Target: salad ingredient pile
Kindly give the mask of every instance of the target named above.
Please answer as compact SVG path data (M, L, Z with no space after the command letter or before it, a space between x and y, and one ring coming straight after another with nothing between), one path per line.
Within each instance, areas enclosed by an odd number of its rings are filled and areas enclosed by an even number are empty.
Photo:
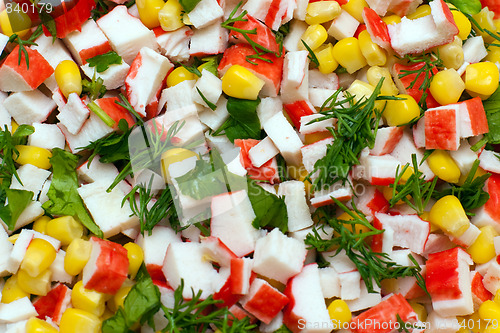
M500 5L494 0L391 0L245 0L81 0L59 4L18 0L0 2L0 307L0 331L8 333L249 332L435 333L500 332L500 74Z

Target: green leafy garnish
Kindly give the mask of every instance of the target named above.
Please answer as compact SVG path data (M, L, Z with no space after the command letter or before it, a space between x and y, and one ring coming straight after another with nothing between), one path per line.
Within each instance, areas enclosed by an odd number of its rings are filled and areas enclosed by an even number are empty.
M5 189L5 192L8 204L0 208L0 217L5 224L7 225L9 230L14 230L16 222L21 214L27 206L31 203L34 193L30 191L25 190L13 189Z
M53 41L55 41L57 37L57 29L54 18L47 12L43 10L39 9L38 8L39 16L41 20L42 25L46 27L50 34L53 38ZM36 6L36 2L33 2L35 5Z
M120 64L122 63L122 59L117 53L113 51L109 51L109 52L103 54L97 55L91 58L87 59L87 61L90 67L95 67L96 71L99 73L106 71L109 67L110 65L115 64Z
M470 148L474 151L477 151L487 143L496 144L500 144L500 86L496 90L487 100L483 101L483 105L486 115L488 123L489 130L480 141Z
M308 57L310 61L314 63L317 66L319 66L319 61L316 56L312 49L309 47L305 41L301 39L301 41L302 43L309 53Z
M422 214L432 195L438 179L438 177L436 177L431 181L426 180L422 172L418 170L417 156L412 153L412 167L413 171L404 184L402 184L401 180L403 176L410 167L407 163L401 170L398 165L396 171L395 182L390 185L392 188L392 197L389 201L390 206L392 207L400 200L402 200L419 214ZM411 200L406 196L411 195Z
M91 232L97 236L103 238L102 232L92 219L87 211L83 202L77 190L79 185L76 170L78 165L79 157L59 148L54 148L50 160L53 172L51 184L47 194L49 200L45 202L42 206L48 214L55 215L65 215L72 216L83 224Z
M112 118L101 108L94 102L91 102L87 104L88 109L98 116L107 126L112 127L116 124L115 120Z
M233 143L235 139L260 139L261 131L261 127L257 112L257 107L260 103L260 99L254 100L246 100L228 97L227 108L230 116L218 130L213 133L214 136L218 135L223 131L229 140Z
M352 211L342 203L336 199L332 198L337 205L353 219L351 220L343 220L332 217L331 213L325 210L329 208L320 208L314 213L315 217L320 223L328 225L333 228L335 235L330 239L323 239L317 229L313 229L313 233L308 234L304 242L310 248L314 248L321 252L329 251L333 248L337 248L336 254L343 250L357 268L367 288L370 293L376 292L374 288L373 281L380 288L382 280L408 276L414 276L417 280L418 285L426 292L425 283L421 274L420 275L421 268L411 255L409 257L415 266L402 266L392 261L387 253L381 253L373 252L370 246L366 241L367 238L384 232L384 230L378 230L367 220L365 215L357 209L354 203L352 203L353 209ZM369 230L364 232L359 227Z
M482 6L480 0L446 0L446 2L453 4L455 7L461 11L466 14L472 15L477 14L480 10L481 12Z
M288 232L288 218L286 206L284 199L266 191L255 183L253 180L248 180L248 195L254 212L256 217L251 224L257 229L265 227L272 228L279 228L282 233Z
M189 72L196 75L196 76L201 77L202 75L199 69L197 68L196 61L195 62L195 64L190 65L186 65L179 62L177 62L177 63ZM196 60L197 58L194 59Z
M219 57L217 56L212 56L208 57L202 58L203 63L199 66L201 71L204 69L210 72L216 76L218 76L218 72L217 70L219 62Z
M487 192L483 190L485 183L491 175L489 172L481 176L474 178L479 165L479 160L476 160L473 164L464 182L461 186L454 184L449 184L450 187L440 191L434 191L432 198L439 199L447 195L455 195L460 201L467 214L471 216L475 214L472 213L473 210L482 206L487 202L490 196Z
M91 10L92 16L93 19L96 20L102 16L109 12L109 7L108 3L104 0L96 0L96 6L95 8Z
M203 100L212 111L215 111L217 107L214 103L210 102L203 94L197 86L196 88L198 93Z
M23 57L25 58L26 66L28 70L29 68L29 56L25 46L29 46L28 47L32 45L37 46L37 44L33 41L36 39L42 34L43 30L42 25L39 25L37 28L30 37L26 40L21 39L16 33L12 34L9 38L8 42L18 44L19 48L18 49L18 65L20 65Z
M84 94L88 95L91 101L95 100L95 99L103 97L107 90L101 77L96 77L96 73L94 70L94 73L91 81L90 81L86 79L82 79L82 94Z
M190 13L196 6L201 0L179 0L179 2L184 9L185 13Z
M17 145L21 145L27 143L27 137L33 133L34 133L34 127L24 124L19 126L12 135L5 124L4 130L0 130L0 178L2 182L2 186L7 188L11 183L12 175L22 184L22 183L17 173L16 165L14 160L19 154L16 148Z
M131 332L131 328L137 323L143 324L151 319L154 314L158 312L161 306L161 302L159 289L153 282L144 265L142 265L137 274L136 279L137 283L132 287L125 299L123 306L119 307L115 315L103 321L102 328L102 333L127 333Z

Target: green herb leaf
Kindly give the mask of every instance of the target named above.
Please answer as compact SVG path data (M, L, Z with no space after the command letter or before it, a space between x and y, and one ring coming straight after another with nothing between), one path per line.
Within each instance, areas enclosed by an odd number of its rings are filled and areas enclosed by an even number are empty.
M27 137L34 132L34 127L24 124L19 126L12 135L5 124L4 130L0 130L0 177L2 180L2 186L7 188L11 184L12 176L14 176L22 185L22 183L18 176L14 157L18 157L18 152L15 146L25 144L27 141Z
M30 191L15 189L5 189L8 204L0 208L0 217L3 221L7 225L9 230L14 230L17 220L26 207L31 203L34 193Z
M205 62L199 66L201 71L204 69L210 72L216 76L218 76L218 70L217 70L219 63L219 57L217 56L213 56L209 57L206 57L201 60Z
M102 333L129 333L132 326L138 323L143 324L151 319L155 313L159 311L161 304L160 293L158 287L153 282L144 265L142 265L137 275L136 279L137 283L133 286L125 299L123 306L119 308L116 314L112 317L105 320L102 325Z
M56 25L54 19L48 12L41 10L39 10L39 17L41 20L42 25L46 27L50 34L53 38L53 41L55 41L57 37L57 30Z
M109 68L112 64L120 64L122 63L122 59L117 53L113 51L109 51L109 52L103 54L97 55L91 58L87 59L87 61L90 67L95 67L96 71L99 73L103 72Z
M485 134L485 136L489 143L496 144L500 144L500 86L487 100L483 101L483 105L485 110L488 122L489 132Z
M482 6L480 0L447 0L445 1L452 4L464 13L471 15L477 14L480 10L481 12Z
M89 215L83 202L77 191L78 187L78 178L76 172L76 168L78 164L79 157L62 149L54 148L50 160L53 172L51 184L47 194L49 198L42 206L47 213L54 215L67 215L72 216L79 221L95 235L102 238L102 232Z
M115 120L112 118L101 108L94 102L92 102L87 104L88 109L98 116L107 126L112 127L116 124Z
M217 107L214 103L210 102L203 94L197 86L196 88L198 93L203 100L212 111L215 111Z
M227 104L227 109L230 115L228 119L213 135L217 135L224 130L225 134L232 143L236 139L260 139L261 131L261 125L256 111L261 99L253 100L246 100L229 97Z
M197 67L196 63L191 65L186 65L179 62L177 62L177 63L189 72L196 75L196 76L201 77L202 75L200 71ZM195 60L197 59L196 57Z
M312 50L307 44L304 40L301 39L301 41L302 43L309 53L308 57L310 61L314 63L317 66L319 66L319 61L316 56L314 52Z
M190 13L196 6L201 0L179 0L179 2L184 9L185 11L185 13Z
M88 95L91 101L95 100L95 99L103 97L107 90L101 77L96 77L96 72L94 71L93 77L91 81L84 79L82 81L82 94L84 94Z
M248 195L254 212L256 217L251 224L257 229L265 227L279 228L284 233L288 231L288 218L286 206L284 199L266 191L255 183L253 180L248 180Z

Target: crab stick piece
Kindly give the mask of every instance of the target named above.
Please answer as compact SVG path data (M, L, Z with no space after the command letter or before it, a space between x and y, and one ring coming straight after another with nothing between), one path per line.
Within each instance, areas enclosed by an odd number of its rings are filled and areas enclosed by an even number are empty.
M65 284L58 283L44 296L39 297L33 302L33 306L34 306L38 314L37 318L44 320L48 317L55 323L59 323L62 315L67 308L70 307L71 301L71 290Z
M500 174L492 174L488 179L485 184L485 191L487 191L490 197L486 203L481 207L476 210L475 215L471 218L471 222L478 227L482 227L488 225L494 226L495 231L500 232Z
M279 180L277 160L273 156L266 161L258 167L253 164L252 159L253 154L250 153L251 150L259 144L263 142L263 140L261 141L253 139L236 139L234 142L236 146L241 148L240 153L240 160L242 164L252 179L260 180L265 181L269 181L272 185ZM275 149L278 150L276 148L270 139L268 139Z
M470 137L479 135L487 133L489 129L485 111L483 105L482 100L478 97L466 100L460 103L460 134L462 138Z
M244 309L261 321L267 324L269 324L273 318L275 318L278 314L289 301L288 297L272 286L267 281L260 279L255 279L252 283L248 294L243 297L240 301Z
M366 26L366 28L371 38L376 44L385 49L389 49L391 45L390 42L390 38L388 30L387 25L377 14L373 9L364 7L362 15Z
M81 27L81 31L74 31L70 33L64 38L64 42L79 65L83 65L87 63L87 59L92 58L92 57L112 51L110 43L104 34L99 28L94 20L87 20Z
M425 121L425 145L427 149L434 149L451 150L455 151L459 148L460 140L460 126L461 122L460 115L459 106L455 104L456 105L450 105L429 109L424 113Z

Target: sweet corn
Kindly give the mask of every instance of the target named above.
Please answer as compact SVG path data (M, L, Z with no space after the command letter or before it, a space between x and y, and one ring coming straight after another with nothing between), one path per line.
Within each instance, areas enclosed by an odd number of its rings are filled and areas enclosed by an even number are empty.
M475 97L479 95L483 99L488 97L498 88L499 82L499 70L497 66L493 63L489 62L481 62L477 63L471 64L466 67L465 76L465 88L470 95Z
M340 299L336 299L329 304L327 309L331 320L333 324L333 329L338 329L342 328L344 323L350 322L352 318L352 314L346 302Z
M455 237L459 237L469 228L470 224L469 220L463 208L461 203L457 197L453 195L447 195L447 196L440 198L431 208L429 216L430 222L441 228L445 232Z
M334 1L319 1L311 3L307 6L306 13L305 22L310 25L324 23L332 20L336 18L341 12L341 8L338 2Z
M368 69L367 74L367 80L372 86L376 86L380 80L380 79L385 78L382 84L381 91L380 91L382 95L397 95L399 91L394 82L391 75L390 71L385 67L373 66Z
M354 227L354 233L358 234L360 233L369 232L370 230L369 228L363 225L359 224L355 224ZM347 221L351 221L355 219L349 214L350 213L345 212L344 212L336 218L339 220ZM351 224L346 224L344 225L348 230L353 231L353 225ZM350 212L356 216L360 216L357 213L351 210Z
M176 68L168 75L166 83L167 83L167 87L171 87L176 85L184 81L191 80L195 80L197 79L197 75L193 73L192 73L182 66Z
M51 164L49 160L52 156L51 152L47 149L34 146L24 145L16 145L15 147L19 154L13 153L15 162L21 165L30 164L42 169L46 170L50 168Z
M60 333L79 333L83 332L88 333L99 333L101 328L101 322L99 318L93 314L83 310L73 308L69 308L62 314L59 327Z
M353 73L367 65L367 62L361 51L358 39L354 37L348 37L350 38L345 38L337 42L334 46L333 50L334 56L337 62L347 70L349 74Z
M434 150L427 159L430 168L438 178L450 183L456 183L459 181L461 173L459 168L456 163L452 158L447 151L441 150Z
M455 36L454 40L450 43L437 47L437 52L443 62L443 65L447 68L459 69L463 65L464 61L464 55L462 45L462 41L459 37Z
M425 322L427 318L427 313L426 309L421 303L417 303L417 302L412 301L410 302L409 303L412 308L417 315L418 320L422 322Z
M487 61L494 63L499 62L500 64L500 47L490 45L488 49L488 54L485 58L484 60Z
M364 20L362 16L363 9L368 6L368 5L365 0L350 0L345 4L340 7L343 9L361 23L364 23Z
M13 119L12 118L11 123L12 131L10 132L14 133L15 133L15 132L19 126L19 124Z
M389 201L393 196L393 188L392 188L388 186L384 186L382 190L382 192L384 196L385 199ZM404 204L404 201L402 199L395 203L395 205L399 205Z
M3 34L9 36L9 37L15 33L21 38L25 37L29 31L32 25L32 21L26 12L21 10L18 3L13 2L9 3L13 6L8 14L7 8L0 12L0 27Z
M12 275L11 277L6 280L4 286L2 290L1 299L1 303L5 303L6 304L21 298L30 296L30 294L21 289L18 284L17 281L18 280L17 275Z
M47 223L46 234L57 239L61 242L62 245L69 245L74 239L78 239L82 237L84 230L82 225L71 216L64 216L57 218L53 219Z
M331 137L331 133L328 131L325 131L321 132L316 132L309 134L305 134L304 137L304 143L307 145L311 144L318 141L322 140L326 138Z
M361 51L367 62L369 66L382 66L386 64L387 59L385 51L379 46L373 42L367 30L363 30L359 35L358 38Z
M389 126L396 126L405 124L416 118L420 115L420 109L417 103L413 97L409 95L403 94L399 94L395 97L404 98L403 100L391 100L387 101L387 104L383 113L383 116Z
M225 93L230 96L236 98L252 100L256 100L258 96L260 91L264 85L264 81L259 78L243 66L237 65L232 65L227 71L222 78L222 88Z
M19 237L19 234L16 234L9 236L8 240L13 244L15 244L15 243Z
M44 215L35 220L32 229L43 234L46 234L46 228L47 224L51 219L51 218L45 215Z
M44 296L49 292L51 285L51 277L52 273L49 269L45 270L38 275L34 277L30 276L27 272L22 269L20 269L17 274L18 278L17 282L20 288L27 293L35 295Z
M195 152L182 148L174 148L166 151L161 155L161 167L163 179L167 182L171 182L170 178L169 169L170 165L174 163L180 162L194 156L197 156Z
M136 3L139 14L140 19L143 24L150 29L156 28L156 27L160 26L159 15L160 11L164 5L163 0L136 0Z
M467 251L471 256L473 260L476 264L482 264L488 262L496 256L493 240L498 234L493 227L488 225L480 228L481 233L480 234L475 241L467 250Z
M105 306L106 295L102 293L84 288L82 281L80 279L74 286L72 290L71 296L71 300L73 307L79 309L84 310L93 314L97 316L101 316L104 312Z
M49 268L52 263L55 259L56 255L56 251L54 247L47 241L43 239L39 238L34 238L30 243L27 249L24 257L21 263L20 268L30 275L32 277L36 277L43 271Z
M496 26L494 20L495 13L487 8L489 7L484 7L479 13L472 15L473 19L476 21L483 30L488 30L491 32L496 32ZM476 34L482 36L486 43L491 43L496 40L485 31L482 31L475 26L472 28L475 30Z
M397 15L393 14L388 16L382 17L382 19L387 25L396 24L401 22L401 17Z
M324 43L328 39L328 34L325 28L320 24L315 24L309 26L304 33L301 38L301 42L299 42L299 49L306 50L306 48L302 42L303 41L313 52Z
M92 246L90 242L82 239L74 239L67 248L64 263L64 268L67 273L73 276L78 275L83 269L90 257Z
M429 88L432 95L437 102L442 105L457 103L465 89L465 84L456 70L451 68L444 70L438 72L434 75Z
M471 23L469 20L461 11L457 10L452 10L452 14L455 22L459 30L458 37L462 40L466 40L469 35L471 31L472 27Z
M56 328L45 321L34 317L32 317L27 321L25 329L26 329L26 333L57 333L59 332Z
M306 178L309 173L302 164L298 167L293 165L288 165L287 167L287 171L291 177L304 183L305 187L306 197L311 191L311 184ZM330 133L328 132L319 132L322 133ZM315 133L313 134L309 134L312 135L317 134Z
M158 16L161 27L164 31L173 31L178 29L184 26L182 16L183 8L180 4L178 0L168 0L163 6L158 13Z
M133 285L132 283L124 283L124 284L113 297L109 300L107 304L109 309L113 312L117 311L119 307L123 307L124 302Z
M355 81L351 83L351 84L347 90L353 97L353 101L356 102L364 98L368 98L373 92L375 88L371 85L370 84L360 80L355 80Z
M478 311L479 317L484 320L499 320L500 322L500 305L491 300L487 300L480 305Z
M319 64L318 68L321 73L326 74L332 73L338 66L338 62L335 60L333 52L333 45L330 43L319 47L315 52L316 57L318 60Z
M80 71L78 65L74 61L70 60L62 60L57 66L54 73L56 81L61 91L66 98L72 93L81 94L82 90L82 81Z
M132 242L128 242L130 243L125 244L124 247L127 251L127 255L129 262L129 268L128 273L132 279L133 278L134 278L142 263L143 262L144 256L142 248L138 245Z
M426 16L431 14L431 9L429 5L419 5L421 6L417 7L415 11L407 16L407 18L412 20Z

